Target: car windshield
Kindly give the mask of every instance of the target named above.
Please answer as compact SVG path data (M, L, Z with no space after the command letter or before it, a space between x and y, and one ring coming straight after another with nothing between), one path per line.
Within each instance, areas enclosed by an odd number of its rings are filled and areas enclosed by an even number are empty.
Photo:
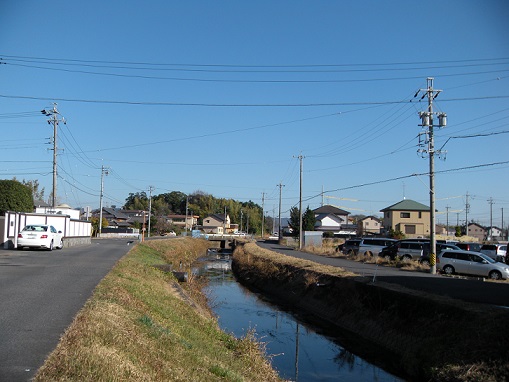
M497 262L488 256L484 254L480 253L477 254L482 257L482 258L490 263L495 263Z

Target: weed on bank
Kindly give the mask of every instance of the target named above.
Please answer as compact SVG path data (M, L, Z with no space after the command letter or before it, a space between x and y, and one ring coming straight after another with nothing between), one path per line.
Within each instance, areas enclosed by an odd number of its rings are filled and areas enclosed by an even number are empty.
M277 375L263 355L262 349L251 333L240 340L220 330L216 321L204 307L197 309L195 304L190 304L192 285L187 287L187 293L182 291L172 274L159 270L156 266L163 264L181 269L189 268L194 260L204 254L209 243L201 240L186 238L144 242L135 246L100 283L91 297L62 337L58 346L50 355L35 377L36 381L278 381Z

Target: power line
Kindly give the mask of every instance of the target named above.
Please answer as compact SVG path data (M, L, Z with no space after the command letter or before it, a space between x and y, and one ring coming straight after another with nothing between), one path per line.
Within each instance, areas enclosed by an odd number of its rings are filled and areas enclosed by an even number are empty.
M284 80L280 79L274 80L234 79L191 78L170 77L139 75L134 75L115 73L105 73L82 70L74 70L58 68L51 68L33 65L14 64L9 63L10 66L24 67L44 70L83 74L112 77L145 79L152 80L160 80L186 82L222 83L269 83L273 84L298 83L343 83L391 81L408 80L414 80L423 77L419 75L404 77L370 78L327 79L323 80L314 79L310 80ZM447 77L470 76L505 72L509 72L509 69L501 69L499 70L449 74L439 74L443 78Z
M394 63L344 64L313 64L291 65L249 65L203 64L153 63L77 60L15 56L3 55L0 60L1 64L11 64L12 61L16 62L33 63L67 66L80 66L97 68L139 70L197 72L220 73L302 73L345 72L364 72L387 71L442 69L500 65L508 64L504 59L466 60L451 61ZM404 67L412 64L414 67ZM353 69L344 69L353 67Z
M71 98L24 96L20 95L10 95L0 94L0 98L23 99L46 101L53 100L63 102L91 103L100 104L138 105L141 106L178 106L201 107L245 107L249 108L268 107L316 107L345 106L390 105L397 104L412 103L412 100L384 101L362 102L339 102L317 103L297 103L293 104L289 103L285 104L281 103L265 104L234 104L224 103L226 104L212 103L190 103L168 102L136 101L104 100L100 100ZM441 102L475 101L480 100L505 99L509 98L509 95L501 95L497 96L485 96L460 98L442 99Z

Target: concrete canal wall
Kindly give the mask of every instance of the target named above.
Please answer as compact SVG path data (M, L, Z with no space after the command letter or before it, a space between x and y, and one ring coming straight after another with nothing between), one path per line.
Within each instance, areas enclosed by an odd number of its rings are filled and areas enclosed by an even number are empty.
M338 275L336 270L329 273L322 265L318 271L312 263L300 260L294 265L286 256L262 249L251 243L237 248L234 253L232 268L240 282L290 306L297 311L308 313L340 329L349 348L368 356L374 362L411 380L443 380L454 375L454 380L463 380L462 373L468 374L473 368L488 377L493 373L494 380L502 380L495 376L507 375L509 353L506 345L509 322L509 311L471 304L409 290L392 284L373 283L371 279L350 274Z

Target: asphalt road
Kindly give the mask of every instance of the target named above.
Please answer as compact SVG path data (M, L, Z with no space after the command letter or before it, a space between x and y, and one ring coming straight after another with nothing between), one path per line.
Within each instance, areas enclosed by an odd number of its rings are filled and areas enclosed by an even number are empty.
M372 264L358 262L341 258L316 255L300 251L268 241L256 243L261 247L280 253L302 259L313 261L322 264L340 267L362 276L369 277L376 282L384 282L396 284L415 290L448 297L464 301L499 306L509 308L509 281L493 282L484 281L473 278L443 276L439 274L433 275L425 272L407 271L399 268L379 266Z
M93 241L91 245L51 251L31 250L18 251L14 250L0 250L0 381L27 381L31 379L49 354L57 345L61 336L90 296L97 285L113 266L131 247L127 245L127 239L104 239Z

